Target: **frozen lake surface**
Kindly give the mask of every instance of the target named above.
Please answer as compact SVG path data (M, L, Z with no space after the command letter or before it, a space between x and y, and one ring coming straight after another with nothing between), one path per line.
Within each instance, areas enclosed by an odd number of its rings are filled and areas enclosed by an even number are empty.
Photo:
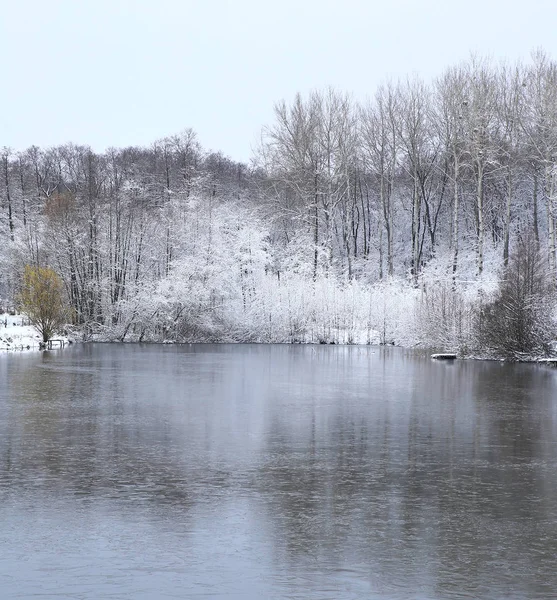
M235 345L163 346L88 344L46 353L0 354L0 590L3 598L146 600L172 598L270 599L334 599L551 598L557 589L557 370L542 366L431 360L429 354L375 347Z

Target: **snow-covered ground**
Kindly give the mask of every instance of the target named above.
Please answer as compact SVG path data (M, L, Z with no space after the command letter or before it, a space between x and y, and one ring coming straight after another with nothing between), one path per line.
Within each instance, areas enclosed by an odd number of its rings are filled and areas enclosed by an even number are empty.
M3 312L0 316L0 350L35 350L39 348L39 344L42 339L34 327L30 325L28 319L23 315L10 315Z
M26 315L10 315L6 313L0 313L0 350L10 350L23 351L39 349L42 338L30 323ZM310 343L361 344L379 344L381 340L381 334L375 329L365 329L354 327L350 330L330 327L304 336L302 342ZM62 340L65 344L70 343L69 338L62 336L55 336L54 340ZM104 338L100 336L99 340L108 341L110 337ZM59 347L59 343L55 341L54 348Z
M28 318L24 315L10 315L6 313L0 313L0 351L5 350L25 351L30 350L37 350L39 349L42 338L33 326L29 324ZM57 336L56 339L60 339L67 343L67 338Z

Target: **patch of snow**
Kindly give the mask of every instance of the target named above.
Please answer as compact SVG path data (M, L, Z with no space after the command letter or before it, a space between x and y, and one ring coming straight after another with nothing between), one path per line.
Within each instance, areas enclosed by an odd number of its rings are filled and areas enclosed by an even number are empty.
M7 313L0 313L0 351L5 350L21 351L38 350L42 341L42 337L38 333L36 329L29 323L29 319L24 315L11 315ZM56 339L61 339L64 343L68 343L67 337L57 336Z

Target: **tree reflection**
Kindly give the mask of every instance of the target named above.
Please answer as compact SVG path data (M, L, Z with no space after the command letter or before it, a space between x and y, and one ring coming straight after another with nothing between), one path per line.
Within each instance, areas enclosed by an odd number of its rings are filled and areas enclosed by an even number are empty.
M213 520L228 523L224 506L248 506L249 531L258 530L276 568L302 577L351 571L387 596L406 590L425 596L498 596L547 597L551 589L557 589L557 495L554 408L557 386L556 373L529 365L462 362L443 366L417 354L330 348L221 349L213 355L207 348L162 350L160 356L135 348L97 352L89 348L60 360L54 354L14 367L0 385L0 476L4 494L84 497L98 503L106 501L123 512L139 508L167 523L186 522L194 507L205 507Z
M530 366L462 365L433 373L427 363L414 375L415 383L428 382L428 386L412 385L409 394L402 389L397 403L390 402L372 410L363 403L346 403L341 392L332 412L316 433L316 408L304 422L307 428L293 437L291 424L281 413L275 416L269 434L269 455L273 458L262 466L258 479L260 492L266 495L277 551L289 555L293 569L315 562L328 565L354 563L369 565L369 578L427 591L431 586L442 596L457 592L482 597L494 584L504 594L521 589L525 596L539 589L542 580L546 590L557 587L554 561L557 551L554 499L549 503L544 488L555 483L555 474L547 468L548 441L553 446L552 430L547 428L548 399L555 396L555 379Z

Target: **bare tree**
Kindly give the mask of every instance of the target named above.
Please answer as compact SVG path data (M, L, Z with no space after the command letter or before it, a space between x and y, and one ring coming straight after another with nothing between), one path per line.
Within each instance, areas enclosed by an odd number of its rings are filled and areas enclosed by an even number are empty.
M546 261L540 256L535 239L531 232L527 232L525 236L521 237L502 275L499 292L493 301L481 307L477 316L478 339L482 349L515 359L527 356L547 354L550 348L550 343L556 333L551 317L551 313L555 300L555 293Z
M394 210L396 178L400 140L398 134L398 121L400 117L400 98L397 88L390 84L379 88L374 103L370 103L362 109L360 117L362 153L365 167L373 176L377 183L377 190L382 218L382 225L379 229L379 252L380 256L379 273L383 277L383 258L384 254L383 239L383 230L386 235L387 259L387 274L391 277L394 273Z
M524 79L523 89L525 110L522 114L521 124L526 137L525 143L527 147L528 157L535 162L535 202L537 199L537 175L540 174L543 180L543 193L545 201L547 225L547 251L550 267L555 279L557 266L556 243L557 207L557 64L549 59L541 50L533 54L533 64L528 70Z

